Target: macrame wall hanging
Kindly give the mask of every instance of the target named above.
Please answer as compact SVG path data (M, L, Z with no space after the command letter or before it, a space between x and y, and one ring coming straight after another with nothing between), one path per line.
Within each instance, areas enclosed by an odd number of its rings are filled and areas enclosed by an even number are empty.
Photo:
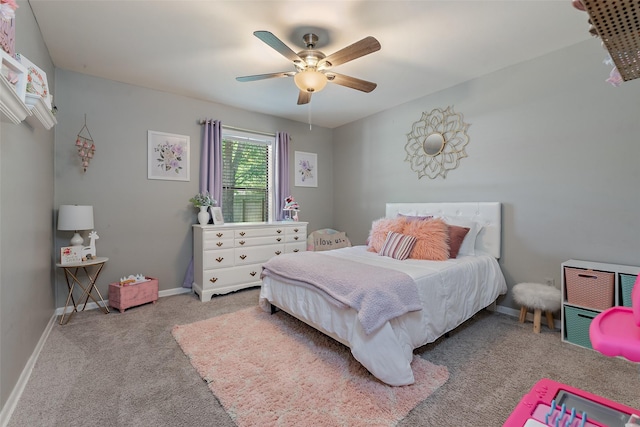
M83 172L86 172L90 162L94 155L95 151L95 144L92 138L88 128L86 124L86 114L84 115L85 121L84 125L81 130L78 134L75 144L82 164ZM85 133L83 136L83 131Z

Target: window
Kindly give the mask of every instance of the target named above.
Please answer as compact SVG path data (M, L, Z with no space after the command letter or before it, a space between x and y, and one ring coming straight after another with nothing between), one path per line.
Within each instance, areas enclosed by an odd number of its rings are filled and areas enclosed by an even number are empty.
M228 129L223 128L222 137L222 209L225 222L256 222L269 221L273 219L273 156L272 151L276 137L259 134Z

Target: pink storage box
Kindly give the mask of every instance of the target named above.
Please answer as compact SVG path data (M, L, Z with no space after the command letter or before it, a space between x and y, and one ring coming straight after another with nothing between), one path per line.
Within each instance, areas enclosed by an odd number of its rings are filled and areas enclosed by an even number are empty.
M158 279L147 277L148 281L132 285L124 286L120 286L120 283L111 283L109 286L109 305L115 309L119 309L121 313L128 308L151 302L154 303L158 300L158 290L159 288Z

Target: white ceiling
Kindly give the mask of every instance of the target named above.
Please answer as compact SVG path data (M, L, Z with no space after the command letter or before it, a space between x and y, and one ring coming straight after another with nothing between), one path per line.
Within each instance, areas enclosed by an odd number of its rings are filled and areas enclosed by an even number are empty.
M59 68L299 121L316 125L332 128L492 72L589 39L587 15L573 8L570 0L448 1L327 1L298 0L278 1L109 0L29 0L54 64ZM241 83L234 79L238 76L295 70L290 62L252 34L257 30L269 30L296 52L303 49L302 35L312 30L320 36L317 48L328 55L367 36L377 37L382 50L334 68L336 72L378 83L378 87L369 94L333 84L313 96L310 105L297 106L298 91L291 77Z

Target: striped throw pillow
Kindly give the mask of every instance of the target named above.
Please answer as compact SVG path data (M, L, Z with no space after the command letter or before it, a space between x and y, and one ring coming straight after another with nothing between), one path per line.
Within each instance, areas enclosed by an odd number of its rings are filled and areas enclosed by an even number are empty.
M389 232L383 245L379 253L382 256L388 256L400 260L404 260L408 258L416 242L416 238L412 236L402 234L394 232Z

